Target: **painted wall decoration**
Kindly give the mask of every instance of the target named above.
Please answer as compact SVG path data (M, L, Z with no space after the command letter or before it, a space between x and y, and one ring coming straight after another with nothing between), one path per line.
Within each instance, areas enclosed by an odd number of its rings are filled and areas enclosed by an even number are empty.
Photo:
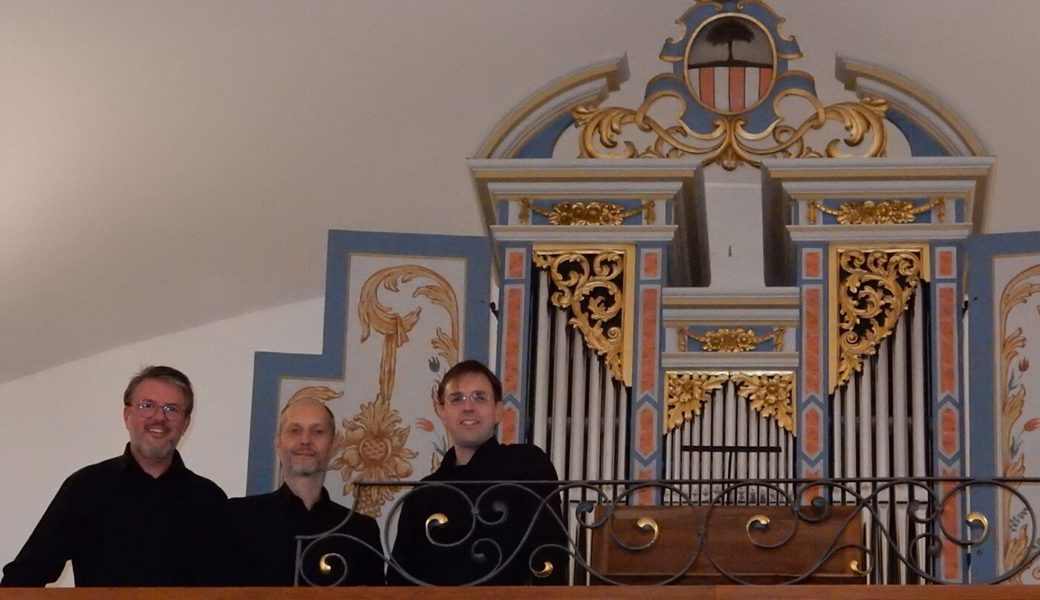
M1026 233L981 235L969 240L970 351L971 443L971 469L974 477L1040 478L1040 349L1040 233ZM1039 549L1038 532L1032 530L1034 521L1027 509L1026 502L1034 508L1040 504L1040 484L1011 483L1006 490L976 494L973 498L973 510L982 510L996 515L997 521L992 527L995 539L987 552L975 558L990 564L997 573L1019 563ZM1013 583L1040 584L1040 564L1035 562L1012 579Z
M1030 356L1035 363L1040 355L1040 256L998 258L994 263L999 305L996 327L999 350L996 363L997 380L998 446L1000 453L1000 475L1004 477L1040 477L1040 381L1036 368L1030 370ZM1025 507L1020 498L1005 491L1000 496L998 508L1002 518L1003 547L1001 559L1004 565L1016 564L1038 547L1037 532L1030 529ZM1040 491L1032 486L1014 486L1034 506L1040 505ZM1040 566L1019 574L1019 581L1040 582Z
M359 481L415 481L435 468L449 443L433 410L437 384L445 371L462 357L487 361L490 281L490 257L487 242L480 238L367 233L334 231L330 233L326 303L324 353L314 356L257 352L248 493L260 493L277 487L277 467L272 445L279 410L294 397L309 396L324 402L335 414L338 429L333 462L325 483L332 499L375 517L383 517L388 504L402 490L400 486L361 487Z

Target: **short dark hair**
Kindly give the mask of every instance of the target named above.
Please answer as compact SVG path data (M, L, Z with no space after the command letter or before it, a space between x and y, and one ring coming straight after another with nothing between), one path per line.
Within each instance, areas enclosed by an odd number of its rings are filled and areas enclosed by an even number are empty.
M476 360L467 360L458 363L449 369L442 378L437 389L437 397L439 405L444 403L444 395L447 384L460 377L467 375L482 375L488 379L491 384L494 397L496 402L502 401L502 384L498 377L486 366L482 363Z
M186 404L185 413L189 417L193 409L194 394L191 382L184 373L172 367L161 365L151 365L140 370L129 382L124 393L123 400L125 406L130 406L132 396L137 386L143 381L149 379L158 380L180 388L184 395Z

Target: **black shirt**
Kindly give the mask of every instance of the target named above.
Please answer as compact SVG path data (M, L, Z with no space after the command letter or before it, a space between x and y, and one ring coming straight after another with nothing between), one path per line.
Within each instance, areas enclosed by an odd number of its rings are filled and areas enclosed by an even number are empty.
M340 585L384 585L384 567L378 524L371 517L352 511L330 500L328 493L324 488L320 499L309 511L301 500L284 483L276 492L229 500L227 521L232 571L229 584L245 586L292 586L296 584L297 535L317 535L335 530L335 536L321 539L313 543L305 539L302 544L303 576L298 580L299 585L331 585L343 578L345 561L347 572ZM343 556L344 562L332 558L325 560L331 572L322 574L318 563L327 552Z
M567 555L560 549L539 548L547 543L567 548L566 531L560 523L561 511L560 498L552 483L538 485L481 483L463 484L454 486L435 484L413 488L404 499L392 556L399 566L413 578L435 585L459 585L475 582L495 572L483 585L566 584ZM448 451L436 472L424 478L423 482L557 481L557 474L550 460L540 448L526 444L502 445L493 437L478 448L467 464L457 465L454 447ZM430 534L437 546L426 537L426 520L438 512L449 518L446 525L431 527ZM387 570L387 582L392 585L415 585L391 565ZM533 577L532 568L541 569L547 560L553 564L553 573L547 578ZM479 518L474 518L473 510L479 511Z
M175 586L210 585L214 583L214 537L216 521L227 496L215 483L188 470L176 451L170 468L156 479L145 473L133 457L128 443L123 455L81 469L66 479L17 557L4 567L1 585L12 587L42 586L59 578L67 560L72 560L76 586Z

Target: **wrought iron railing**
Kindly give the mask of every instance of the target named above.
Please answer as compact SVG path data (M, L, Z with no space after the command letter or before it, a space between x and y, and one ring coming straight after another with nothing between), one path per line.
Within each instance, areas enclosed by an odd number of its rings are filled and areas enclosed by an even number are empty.
M395 544L395 529L418 530L423 551L458 557L446 570L456 567L467 576L452 581L461 585L542 583L585 584L770 583L870 583L987 584L1021 581L1024 570L1040 557L1036 515L1024 490L1040 483L1039 478L877 478L869 479L784 479L780 480L367 482L360 485L361 495L382 486L406 487L389 507L381 548L342 531L354 514L328 533L297 538L297 581L303 585L335 585L348 580L352 557L363 551L378 555L394 579L406 584L427 585L442 583L443 570L432 577L409 568ZM320 582L304 576L304 565L317 560L322 573L342 574ZM442 501L450 494L450 511L439 510L437 503L408 507L436 490ZM347 550L315 552L318 543L332 540ZM990 562L971 561L984 547ZM1025 537L1025 548L1012 549L1013 541ZM402 509L406 519L422 521L401 524Z

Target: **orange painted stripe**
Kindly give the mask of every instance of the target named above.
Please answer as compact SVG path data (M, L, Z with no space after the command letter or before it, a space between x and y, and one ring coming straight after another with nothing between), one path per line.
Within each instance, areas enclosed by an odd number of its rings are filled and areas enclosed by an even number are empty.
M950 278L954 276L954 252L950 250L943 250L938 253L939 276L943 278Z
M518 286L512 286L506 292L504 347L502 381L504 394L515 394L519 393L520 346L522 327L523 289Z
M770 69L760 69L759 82L758 98L764 98L772 84L774 74L773 69L769 68Z
M643 253L642 277L646 279L656 279L660 277L659 262L660 254L656 251L648 251Z
M745 89L746 67L730 67L729 70L730 75L729 80L729 111L734 112L742 112L745 108Z
M817 279L821 277L822 259L821 253L818 251L806 251L803 255L803 271L804 277Z
M655 288L644 288L641 295L640 336L640 370L638 391L640 395L648 393L654 390L656 386L657 376L658 336L659 290Z
M699 93L701 102L706 106L711 108L715 108L715 96L714 67L699 68Z
M957 365L955 331L956 300L954 286L944 286L939 289L939 325L938 329L939 337L940 385L940 393L953 395L956 391L956 369Z
M508 260L507 277L513 279L522 278L524 273L524 263L525 261L524 252L520 250L511 250L508 254Z
M820 394L821 384L822 345L820 335L820 301L821 293L819 289L810 288L803 291L804 300L803 307L805 349L804 347L806 369L805 378L805 390L807 394Z

